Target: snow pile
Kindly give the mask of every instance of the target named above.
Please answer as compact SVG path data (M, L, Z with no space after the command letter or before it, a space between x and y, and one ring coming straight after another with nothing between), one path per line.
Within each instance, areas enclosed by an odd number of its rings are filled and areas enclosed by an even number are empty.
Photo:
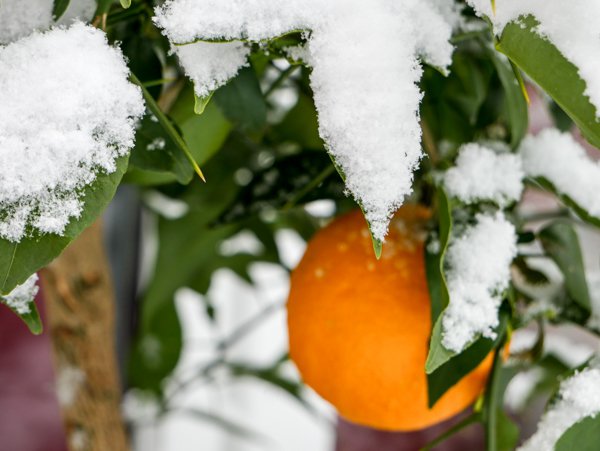
M35 30L44 30L49 28L52 24L66 25L70 24L79 19L87 21L91 19L96 9L97 5L95 0L71 0L67 9L57 23L53 19L52 12L54 0L0 0L0 44L11 42L28 35Z
M348 190L363 206L374 236L382 240L386 233L390 217L412 190L413 173L421 157L419 114L421 94L417 85L422 73L418 58L422 56L433 65L444 70L451 62L452 46L448 43L456 17L445 18L441 12L449 10L438 0L407 0L400 2L389 0L329 0L195 0L169 0L156 10L156 22L174 44L184 44L199 40L228 40L237 42L208 51L207 43L182 45L177 49L187 73L196 83L196 93L202 97L229 79L245 64L247 51L239 40L258 42L277 37L292 31L303 30L308 41L306 48L312 68L311 82L319 115L320 133L345 175Z
M15 242L33 233L49 233L62 234L70 219L78 217L83 209L82 189L94 181L98 173L113 173L116 169L115 159L126 154L134 143L134 121L144 113L144 105L140 90L128 81L128 69L120 51L108 45L105 35L99 30L79 23L68 29L55 29L44 34L36 33L0 49L0 169L0 237Z
M39 290L38 285L37 287L38 278L37 274L33 274L22 284L13 289L9 294L0 298L0 300L17 313L22 315L31 312L31 303L32 303Z
M543 416L534 435L517 450L522 451L552 451L556 443L565 431L577 422L587 417L600 413L600 369L595 368L585 370L574 375L562 383L560 388L559 399Z
M510 279L510 265L517 253L517 239L515 227L498 211L495 215L478 215L476 224L468 228L459 236L451 240L446 256L445 262L447 266L446 277L450 298L450 302L442 317L443 335L442 343L445 348L459 353L479 334L489 338L495 338L494 328L498 325L498 310L502 301L503 292L508 288Z
M492 201L502 208L520 199L523 188L523 182L524 174L519 156L508 153L498 154L493 150L475 143L470 143L461 147L455 166L446 171L443 181L449 195L455 197L468 204L480 201Z
M563 56L578 68L580 77L586 82L587 87L585 93L596 108L598 117L600 117L600 54L600 2L593 0L550 1L546 0L508 0L496 1L496 13L492 13L491 0L468 0L479 15L486 16L492 20L496 34L500 35L503 29L508 23L529 15L533 15L539 23L535 30L539 35L546 38L553 43Z
M547 129L534 136L528 136L523 140L520 150L526 175L533 177L542 177L548 180L556 189L560 193L567 196L593 216L600 217L600 198L598 194L600 190L600 164L592 160L588 157L584 148L568 133L562 133L555 129Z

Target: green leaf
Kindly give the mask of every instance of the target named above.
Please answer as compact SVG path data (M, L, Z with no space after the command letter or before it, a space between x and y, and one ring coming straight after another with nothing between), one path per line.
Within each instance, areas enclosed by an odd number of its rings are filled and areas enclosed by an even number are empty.
M121 6L125 9L128 9L131 5L131 0L120 0L120 2Z
M431 312L432 324L435 324L440 314L447 306L449 302L449 296L444 273L444 258L447 249L452 228L452 224L451 205L447 195L442 187L437 187L436 191L437 199L438 233L436 238L438 243L438 248L437 252L430 252L431 242L425 248L425 260L427 280L431 306Z
M194 98L195 98L194 111L195 114L199 115L203 114L206 108L206 107L212 98L214 92L211 92L208 96L204 97L199 97L195 95Z
M600 414L592 417L587 417L571 426L570 428L566 430L557 442L555 446L555 451L571 451L575 450L580 451L596 451L600 442Z
M426 367L428 387L428 401L430 408L453 386L478 366L489 354L495 348L501 343L504 338L508 320L508 314L500 312L500 323L496 330L497 338L493 340L484 337L480 337L459 354L455 353L444 348L441 342L441 315L437 321L432 336L432 350L430 354L432 360L427 362L430 366Z
M70 0L54 0L52 12L53 18L56 22L63 15L69 6L70 2Z
M0 239L0 294L8 294L18 285L24 282L32 274L48 264L61 253L63 249L97 218L103 211L111 200L127 167L128 157L122 157L116 161L117 169L111 174L100 174L95 181L84 189L82 198L84 205L80 218L71 221L66 228L63 236L51 234L24 238L19 244Z
M538 237L545 251L559 267L565 278L565 284L567 292L570 298L587 312L591 312L591 304L589 291L585 276L585 269L578 236L572 225L568 222L564 220L559 220L550 224L540 231Z
M507 116L511 133L511 147L516 148L526 134L528 127L528 105L523 93L522 88L509 62L496 52L486 46L487 52L496 69L499 78L505 93L504 100L506 104Z
M206 181L204 176L189 148L187 144L175 127L171 121L162 110L154 98L135 75L131 72L130 77L132 82L140 87L141 89L148 108L156 117L160 124L171 139L187 159L194 170L203 181Z
M497 436L496 441L498 451L513 451L515 449L520 437L520 429L510 417L500 408L497 413L497 418L495 431Z
M600 147L600 123L596 118L596 109L585 94L586 84L579 76L577 67L567 60L553 44L538 34L534 29L538 24L534 18L529 16L520 21L507 24L497 44L497 49L504 54L550 95L573 120L578 126L588 141L596 147Z
M240 71L236 77L230 80L228 84L215 91L213 98L228 119L239 126L242 130L249 131L256 131L262 128L266 122L267 107L255 72L252 67L246 67Z
M37 307L33 299L32 299L29 305L30 307L30 311L24 314L22 314L13 309L8 306L14 314L16 314L26 325L29 329L32 334L36 335L40 335L43 331L43 324L40 317Z

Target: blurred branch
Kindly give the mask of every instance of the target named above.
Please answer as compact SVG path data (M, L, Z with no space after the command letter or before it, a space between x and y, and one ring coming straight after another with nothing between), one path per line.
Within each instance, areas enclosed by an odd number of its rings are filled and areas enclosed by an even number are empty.
M108 265L104 253L100 223L96 222L66 249L63 254L42 272L42 286L46 301L57 377L57 392L63 415L69 446L72 451L125 451L129 449L120 411L121 395L114 339L114 293Z

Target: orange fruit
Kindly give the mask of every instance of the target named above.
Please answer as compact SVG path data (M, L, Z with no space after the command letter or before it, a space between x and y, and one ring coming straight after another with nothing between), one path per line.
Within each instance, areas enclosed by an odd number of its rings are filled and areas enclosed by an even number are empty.
M375 258L369 233L361 212L357 210L341 216L317 233L309 243L303 258L291 275L291 288L287 307L288 317L290 356L297 366L305 383L336 407L340 415L353 422L380 429L407 431L425 428L454 416L473 403L485 386L492 363L492 355L488 356L479 366L453 387L430 410L427 405L427 388L425 366L431 328L430 303L424 264L424 241L423 224L430 216L429 210L421 206L405 205L393 219L380 261Z

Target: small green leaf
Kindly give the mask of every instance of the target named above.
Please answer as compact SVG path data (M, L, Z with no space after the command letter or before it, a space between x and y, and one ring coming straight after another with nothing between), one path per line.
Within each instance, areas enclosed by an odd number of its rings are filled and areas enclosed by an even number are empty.
M131 0L120 0L120 2L121 6L125 9L128 9L131 5Z
M571 426L570 428L566 430L557 442L555 446L555 451L571 451L575 450L580 451L596 451L600 442L600 414L592 417L587 417Z
M194 111L195 114L199 115L203 114L206 108L212 97L214 92L211 92L208 96L204 97L199 97L195 95L194 98L195 98Z
M569 297L587 312L589 313L591 309L591 304L589 291L585 275L585 269L578 236L572 225L568 222L564 220L558 220L547 226L539 232L539 239L545 251L559 267L565 278L565 285Z
M40 335L43 331L43 325L36 305L33 298L29 304L30 311L23 314L19 312L7 305L7 307L25 323L29 329L32 334L36 335ZM3 301L0 299L0 303Z
M381 256L383 247L383 243L381 240L375 239L373 236L372 239L373 247L376 259L379 260Z
M55 21L59 20L65 12L69 6L70 2L70 0L54 0L52 14Z
M32 301L30 305L30 311L25 314L17 314L23 321L34 335L40 335L43 331L43 326L36 304Z
M538 24L533 17L529 16L516 22L512 22L506 26L496 48L503 53L551 96L560 106L576 123L588 141L596 147L600 147L600 124L596 117L596 109L591 103L585 93L586 89L586 83L579 75L577 67L567 60L553 44L538 34L535 29Z

